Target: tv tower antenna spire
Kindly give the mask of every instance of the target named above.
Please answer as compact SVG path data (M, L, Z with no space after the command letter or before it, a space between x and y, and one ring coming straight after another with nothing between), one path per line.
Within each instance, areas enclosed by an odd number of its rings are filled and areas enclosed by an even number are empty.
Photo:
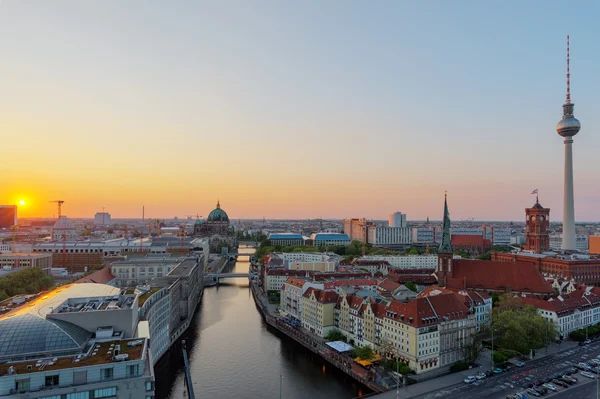
M566 62L567 64L566 81L567 85L566 90L566 102L569 103L571 102L570 87L570 37L571 36L567 35L567 48L566 46L567 54Z

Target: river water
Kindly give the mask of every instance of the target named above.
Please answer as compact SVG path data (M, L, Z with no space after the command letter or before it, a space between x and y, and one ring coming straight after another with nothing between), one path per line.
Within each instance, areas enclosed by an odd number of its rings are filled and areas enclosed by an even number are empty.
M255 306L247 279L224 279L218 287L206 287L202 302L186 337L195 394L197 398L278 398L280 393L280 375L284 375L281 381L282 397L288 399L313 398L335 398L348 399L361 395L363 389L350 378L291 340L268 327ZM185 399L183 364L180 347L173 347L156 366L156 398ZM248 272L249 262L239 261L229 267L236 272ZM240 253L252 253L252 249L242 249Z

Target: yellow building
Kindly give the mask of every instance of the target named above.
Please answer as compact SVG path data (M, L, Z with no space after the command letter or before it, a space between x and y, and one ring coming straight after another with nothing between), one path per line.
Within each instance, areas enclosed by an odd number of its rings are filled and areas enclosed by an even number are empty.
M334 308L339 296L334 291L325 291L310 287L303 295L302 300L302 326L313 333L323 337L334 327Z

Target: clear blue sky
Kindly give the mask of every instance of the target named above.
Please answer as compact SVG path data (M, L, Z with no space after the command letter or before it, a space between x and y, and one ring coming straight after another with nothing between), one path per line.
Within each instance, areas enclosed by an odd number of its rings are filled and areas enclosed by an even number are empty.
M583 128L574 140L576 220L599 220L600 81L600 6L598 1L384 1L370 2L348 1L0 1L0 36L2 41L0 129L15 139L0 148L6 189L0 203L26 196L33 205L22 215L51 216L54 207L45 200L65 197L65 214L88 217L105 205L116 217L137 215L143 203L149 214L161 217L210 212L218 196L231 217L356 217L383 218L395 209L408 213L408 219L441 218L444 189L448 191L453 218L523 220L523 207L533 205L532 189L539 188L541 204L552 208L552 221L562 218L563 141L555 131L565 97L565 35L571 34L572 97Z

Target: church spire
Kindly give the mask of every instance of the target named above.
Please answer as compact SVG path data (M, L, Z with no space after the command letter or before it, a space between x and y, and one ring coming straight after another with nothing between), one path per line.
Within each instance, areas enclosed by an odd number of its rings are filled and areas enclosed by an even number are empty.
M220 209L220 202L219 198L216 206L217 209Z
M445 195L444 214L442 232L442 238L440 246L438 250L439 253L453 253L453 250L451 244L450 224L450 220L447 202L447 192Z

